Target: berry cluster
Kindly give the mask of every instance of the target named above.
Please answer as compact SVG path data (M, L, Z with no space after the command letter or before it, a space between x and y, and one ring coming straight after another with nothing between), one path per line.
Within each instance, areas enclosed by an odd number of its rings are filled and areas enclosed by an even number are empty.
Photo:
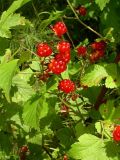
M48 65L48 69L50 73L51 72L58 75L65 71L67 67L67 64L70 60L70 43L62 40L57 44L57 48L58 52L50 61ZM38 56L43 57L47 57L51 55L52 53L53 52L51 47L46 43L39 43L37 46L37 51L36 51ZM75 89L75 85L71 80L67 79L60 81L58 88L62 91L66 93L70 93L74 91ZM60 37L67 32L67 29L64 23L62 22L57 22L52 28L56 35ZM40 76L40 80L46 81L49 76L49 74L47 71ZM43 64L44 66L44 63Z
M62 80L59 82L58 89L68 94L69 93L73 92L75 89L75 85L72 81L68 79L63 79L65 80Z
M55 56L50 62L48 65L48 67L51 72L55 74L60 74L66 70L67 66L67 64L70 60L70 43L66 41L60 41L57 46L58 53ZM53 52L51 47L46 43L39 43L36 48L36 52L38 56L43 57L47 57L51 55L52 53ZM55 33L56 35L60 37L61 36L67 32L67 28L63 22L57 22L52 28L52 29ZM43 79L47 76L45 75L44 77L40 77Z
M67 67L67 63L69 62L70 58L70 43L65 41L62 41L58 43L57 48L57 49L59 53L55 55L55 58L51 60L51 61L48 67L49 67L50 70L55 74L60 74L65 71Z
M92 52L90 55L90 60L92 63L98 60L102 57L104 56L106 47L106 43L102 40L98 42L95 42L91 44Z

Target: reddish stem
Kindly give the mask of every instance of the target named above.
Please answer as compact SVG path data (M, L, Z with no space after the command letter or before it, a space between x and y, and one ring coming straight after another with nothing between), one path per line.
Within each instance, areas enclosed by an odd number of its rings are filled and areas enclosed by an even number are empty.
M102 104L103 100L104 97L108 89L104 86L103 86L100 92L100 93L97 98L95 105L95 109L98 110L100 105Z

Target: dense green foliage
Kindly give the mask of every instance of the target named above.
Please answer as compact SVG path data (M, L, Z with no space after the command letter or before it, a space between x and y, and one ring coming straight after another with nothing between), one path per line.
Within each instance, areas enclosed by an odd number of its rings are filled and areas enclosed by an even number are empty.
M115 125L120 125L120 38L120 4L119 0L59 0L1 0L0 3L0 160L58 160L68 160L64 158L68 155L68 159L73 160L120 160L120 147L119 143L114 142L112 133ZM44 80L42 78L49 62L54 57L48 58L39 57L36 53L36 47L38 43L45 42L52 47L54 54L58 52L56 46L61 39L71 42L71 59L65 71L59 75L52 74ZM93 62L90 61L91 49L91 44L95 42L105 41L106 45L105 55L101 58ZM74 93L66 94L58 90L58 82L63 79L70 79L75 82L76 90ZM68 32L60 38L56 36L50 27L59 21L65 22ZM77 47L83 45L88 49L86 57L80 57L77 53ZM82 4L87 10L86 16L80 16L78 9ZM21 149L22 146L27 146L29 149L24 153Z

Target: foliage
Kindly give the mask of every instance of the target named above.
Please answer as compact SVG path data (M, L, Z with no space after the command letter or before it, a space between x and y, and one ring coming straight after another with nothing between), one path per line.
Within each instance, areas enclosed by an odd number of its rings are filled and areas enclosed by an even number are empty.
M40 159L48 160L53 159L64 160L68 159L73 160L120 160L120 144L115 142L113 133L115 126L120 126L120 44L120 30L120 15L119 17L120 3L118 0L67 0L63 0L59 1L55 0L1 0L0 5L0 160L36 160ZM48 48L42 53L43 57L39 56L39 43L46 44L53 50L48 57L44 57L44 55ZM68 41L70 44L70 48L65 45L61 46L63 51L68 50L61 54L59 41ZM59 87L60 80L69 79L66 85ZM60 74L54 74L51 70L51 65L55 70L60 69ZM86 14L80 15L79 8L82 6ZM84 53L76 49L81 46L84 46ZM54 24L65 24L64 28ZM51 60L59 62L57 66ZM64 62L64 73L62 66ZM63 30L66 25L67 29ZM58 32L61 36L57 35Z

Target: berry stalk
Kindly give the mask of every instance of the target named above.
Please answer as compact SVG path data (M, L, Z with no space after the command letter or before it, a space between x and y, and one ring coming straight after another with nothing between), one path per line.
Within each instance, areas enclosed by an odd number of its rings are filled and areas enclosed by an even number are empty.
M67 0L67 2L71 9L75 15L78 21L85 27L94 33L98 36L103 39L104 37L99 33L93 29L89 26L87 25L82 21L80 19L72 6L69 0Z

